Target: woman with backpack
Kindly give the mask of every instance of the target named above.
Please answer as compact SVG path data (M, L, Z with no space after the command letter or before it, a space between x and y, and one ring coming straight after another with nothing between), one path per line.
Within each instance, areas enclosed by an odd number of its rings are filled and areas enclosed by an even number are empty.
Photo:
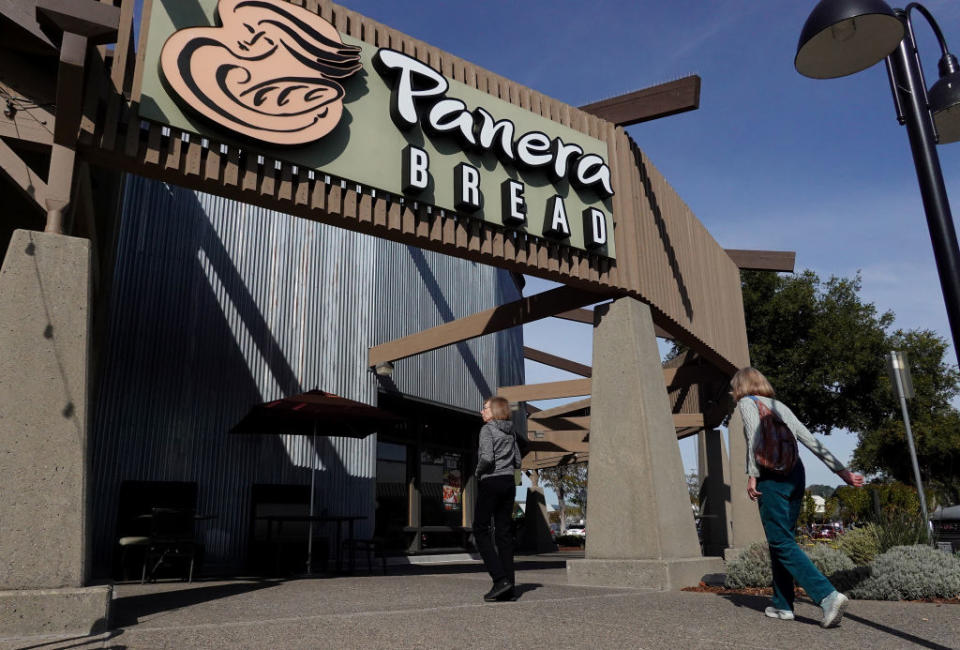
M493 588L483 596L486 602L511 599L514 593L513 526L512 518L515 499L515 472L520 469L526 440L513 431L509 403L504 397L494 396L484 402L481 414L484 423L479 435L478 461L475 472L478 482L478 490L473 527L476 546L493 581Z
M796 543L795 531L805 492L805 473L797 448L798 440L819 458L846 483L852 486L863 486L864 476L850 471L808 431L787 406L774 399L774 390L766 378L756 369L747 367L738 371L731 380L731 392L742 417L747 446L746 469L748 476L747 493L751 500L758 502L760 516L769 546L773 579L773 605L765 609L765 616L793 621L794 581L801 586L814 603L819 604L823 612L822 627L838 626L849 599L834 588Z

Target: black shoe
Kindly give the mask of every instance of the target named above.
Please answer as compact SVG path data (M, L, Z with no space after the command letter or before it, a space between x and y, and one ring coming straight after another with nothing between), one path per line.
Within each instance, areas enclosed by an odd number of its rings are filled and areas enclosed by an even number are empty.
M504 596L505 594L512 593L513 589L513 584L508 580L502 579L496 582L495 582L491 590L485 594L483 598L485 602L495 602Z

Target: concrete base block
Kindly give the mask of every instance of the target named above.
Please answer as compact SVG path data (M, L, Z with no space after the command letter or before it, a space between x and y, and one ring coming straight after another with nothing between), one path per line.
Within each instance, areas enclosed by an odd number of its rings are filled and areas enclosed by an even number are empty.
M89 240L17 229L13 234L0 273L0 481L0 590L39 590L81 587L88 579L88 478L87 421L90 305L90 244Z
M98 634L108 629L110 603L112 598L112 586L95 586L97 587L0 591L0 634L12 636L50 634Z
M718 558L696 557L698 558L661 560L617 559L596 559L568 560L567 565L567 577L570 584L597 586L653 589L660 591L676 591L685 587L696 586L705 576L724 572L724 562Z

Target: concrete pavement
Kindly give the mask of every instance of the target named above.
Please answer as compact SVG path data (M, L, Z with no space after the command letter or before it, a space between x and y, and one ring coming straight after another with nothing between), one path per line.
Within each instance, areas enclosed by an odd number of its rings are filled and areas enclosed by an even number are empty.
M819 627L819 609L808 603L797 604L797 621L780 621L763 617L766 598L685 592L659 592L568 585L563 558L541 556L523 559L518 566L519 600L486 605L481 598L491 582L478 564L395 568L387 575L281 580L238 580L117 585L112 609L113 631L97 637L5 637L0 629L0 647L36 650L76 648L591 648L810 648L819 646L885 648L960 648L960 605L865 601L852 601L841 628L824 630Z

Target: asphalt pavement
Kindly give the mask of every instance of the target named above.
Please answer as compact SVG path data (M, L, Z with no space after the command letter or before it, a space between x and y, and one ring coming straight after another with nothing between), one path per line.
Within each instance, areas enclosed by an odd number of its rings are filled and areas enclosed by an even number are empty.
M94 648L555 648L744 648L787 649L823 647L904 648L960 648L960 605L869 601L852 601L840 628L825 630L819 627L820 609L807 602L798 603L795 622L770 619L762 614L769 601L764 597L586 587L567 584L564 557L547 555L521 558L517 566L518 599L512 602L486 604L481 599L491 582L478 563L390 568L388 575L362 575L281 580L243 579L116 585L111 617L114 630L98 636L40 637L5 637L0 629L0 648L39 649Z

